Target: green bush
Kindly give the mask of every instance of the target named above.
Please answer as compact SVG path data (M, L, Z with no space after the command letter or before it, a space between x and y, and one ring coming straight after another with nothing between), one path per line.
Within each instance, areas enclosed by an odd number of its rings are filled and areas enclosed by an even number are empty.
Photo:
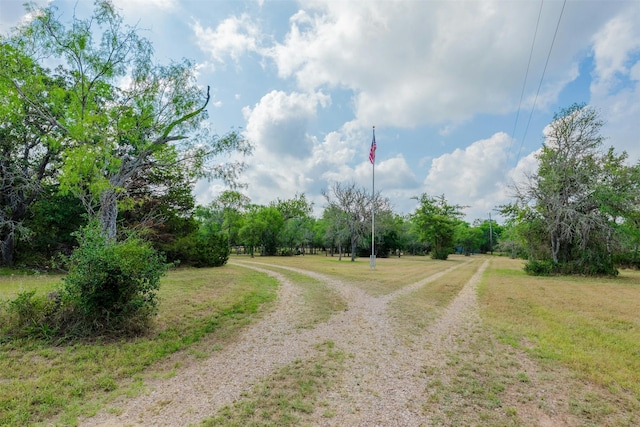
M227 261L229 257L230 251L227 240L225 236L214 233L206 235L198 232L195 232L185 237L178 239L170 246L166 250L167 258L172 261L179 261L180 265L188 265L196 267L216 267L224 265Z
M22 292L13 300L7 301L3 301L0 307L0 333L4 339L13 338L35 337L45 339L50 339L57 333L57 329L51 320L55 315L58 305L56 299L43 296L36 295L36 290Z
M611 262L604 259L589 258L585 256L585 258L562 263L558 263L548 260L530 260L524 265L524 270L527 274L535 276L568 275L599 276L616 276L618 272Z
M92 223L77 233L79 245L70 258L70 269L68 275L63 279L62 300L63 307L70 306L80 318L84 330L93 333L99 332L116 333L139 333L145 329L151 317L157 310L157 294L160 279L166 269L163 258L146 242L133 235L122 241L111 240L104 236L99 226Z
M230 251L226 237L219 234L211 234L209 235L199 235L196 241L197 243L193 265L197 267L216 267L224 265L227 261L229 257Z
M558 264L552 261L542 260L529 260L524 266L524 270L527 274L535 276L547 276L558 273Z

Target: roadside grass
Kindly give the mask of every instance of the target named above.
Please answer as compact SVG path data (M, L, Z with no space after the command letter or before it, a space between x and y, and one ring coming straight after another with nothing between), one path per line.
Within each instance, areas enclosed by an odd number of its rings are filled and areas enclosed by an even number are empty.
M342 351L335 349L333 342L329 341L317 346L318 353L315 357L305 360L298 360L282 368L263 381L257 384L249 391L243 394L241 398L233 404L221 408L215 416L200 423L202 427L225 426L231 427L270 426L291 426L304 425L305 420L309 419L316 409L323 406L318 400L318 396L324 391L329 390L339 378L344 366L345 355ZM321 416L329 418L333 415L329 412L324 412Z
M337 279L346 281L357 286L372 295L377 296L389 294L407 285L420 280L429 275L448 269L457 263L461 263L470 258L468 257L453 255L446 261L433 260L425 256L404 256L400 258L394 257L376 259L376 269L370 269L368 258L358 258L352 263L349 258L344 258L339 262L337 256L311 255L288 257L262 257L258 256L254 258L242 255L229 258L251 262L266 263L303 269L327 275Z
M18 296L20 293L28 291L35 290L39 293L45 294L52 291L58 287L63 276L58 274L27 274L17 271L4 269L0 275L0 300L11 300Z
M534 356L544 366L565 366L578 381L592 383L572 391L568 407L573 414L596 425L632 425L639 422L640 404L640 310L640 271L622 271L618 278L550 277L544 278L527 276L522 270L522 262L505 258L495 258L486 273L479 290L482 315L485 322L503 342Z
M426 389L427 397L422 409L429 417L431 425L439 426L481 425L486 426L508 426L535 425L539 420L535 419L524 422L514 402L533 399L536 397L527 395L526 386L530 380L514 356L492 338L490 334L478 327L463 337L458 337L456 350L447 354L443 368L424 367L425 373L430 379ZM515 400L509 397L514 387L518 396ZM518 385L525 385L525 392Z
M457 295L477 270L479 266L478 259L457 269L434 281L428 283L413 292L401 296L391 301L390 306L390 314L394 320L395 327L403 337L411 341L413 336L418 336L423 334L425 330L442 312Z
M0 425L76 425L79 418L93 415L108 402L121 395L134 396L143 390L143 379L148 375L170 375L171 371L195 355L211 352L233 339L242 327L257 318L276 298L277 282L261 273L230 266L212 269L182 269L170 272L163 279L159 293L160 303L155 330L146 337L116 342L82 342L67 346L55 347L45 342L26 340L0 343L0 419ZM50 283L38 276L23 276L20 281L2 276L0 280L0 295L4 299L25 290L46 291L55 288L55 281ZM185 355L172 362L172 366L161 366L166 359L178 352Z

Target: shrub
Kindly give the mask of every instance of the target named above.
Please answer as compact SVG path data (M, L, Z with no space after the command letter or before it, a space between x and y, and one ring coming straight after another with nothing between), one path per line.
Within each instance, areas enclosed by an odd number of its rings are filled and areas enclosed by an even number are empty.
M176 240L171 246L167 247L167 255L169 259L179 261L181 265L190 265L196 267L216 267L224 265L227 261L229 257L230 251L227 240L224 236L216 233L206 234L196 232L184 237Z
M76 234L80 245L70 257L70 269L68 275L63 280L62 305L71 307L79 315L84 330L91 333L99 332L135 334L145 329L151 317L157 310L157 293L160 279L165 270L164 259L146 242L135 236L131 236L122 241L111 240L104 236L99 226L93 222Z
M36 295L36 290L31 291L22 292L13 300L7 301L3 301L0 310L0 332L4 339L13 338L33 337L47 339L52 338L57 332L56 326L51 322L51 318L54 316L58 306L56 300L43 296Z
M524 270L527 274L535 276L548 276L552 274L557 274L558 272L557 264L552 261L542 260L529 260L524 266Z

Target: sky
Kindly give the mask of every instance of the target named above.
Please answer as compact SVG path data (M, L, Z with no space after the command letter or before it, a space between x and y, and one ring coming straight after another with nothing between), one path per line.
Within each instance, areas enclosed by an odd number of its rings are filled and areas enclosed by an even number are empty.
M597 109L606 124L601 130L607 145L628 153L630 164L640 159L640 0L381 1L289 0L112 0L125 19L153 43L156 58L161 64L188 58L198 66L198 84L211 86L212 100L208 109L211 126L219 135L235 128L255 145L241 179L247 186L243 191L253 203L264 204L304 193L318 217L327 203L322 195L336 182L372 189L389 199L396 214L413 213L420 195L444 196L449 203L463 205L466 220L500 218L496 208L513 200L511 186L536 168L535 154L544 142L543 130L560 110L581 102ZM25 18L23 0L0 0L0 31L3 35ZM83 0L37 0L37 5L55 5L63 18L90 16L92 2ZM194 190L198 203L206 205L226 189L221 182L198 181ZM374 125L377 148L374 166L368 161Z

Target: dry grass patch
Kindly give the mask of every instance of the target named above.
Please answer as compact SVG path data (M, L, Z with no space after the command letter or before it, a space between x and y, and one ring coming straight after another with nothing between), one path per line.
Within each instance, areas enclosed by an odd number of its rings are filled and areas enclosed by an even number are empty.
M263 274L244 269L228 267L211 269L188 269L169 272L162 280L157 331L149 336L120 342L81 342L69 346L53 347L48 343L37 341L11 341L0 344L0 376L2 383L0 390L0 426L47 424L75 425L79 416L92 416L106 402L120 395L133 395L141 391L142 377L156 373L166 374L166 367L159 363L180 351L198 348L198 353L215 351L213 345L233 338L243 326L259 316L265 305L276 299L277 282ZM206 341L209 347L200 345Z
M479 260L474 260L468 264L452 271L437 280L430 282L413 292L400 296L390 303L390 313L394 321L395 326L401 335L411 340L411 336L418 336L424 333L425 329L435 320L458 294L478 269Z
M586 383L571 395L570 408L574 415L599 425L630 425L640 422L637 415L640 411L640 294L640 276L639 272L623 271L618 278L572 278L559 277L541 278L524 275L521 261L500 258L493 261L480 288L480 298L483 316L487 323L504 342L535 356L542 363L552 367L559 364L569 369L572 374Z
M202 422L201 426L236 426L240 427L255 426L295 426L303 424L309 419L318 406L323 406L317 401L320 393L329 389L338 379L343 369L345 356L343 352L335 349L333 342L329 341L318 346L319 352L317 356L306 360L298 360L280 369L268 378L253 387L251 391L247 392L236 402L219 410L217 415ZM326 411L324 416L331 416Z
M235 259L246 261L298 268L330 276L357 286L372 295L376 296L389 294L407 285L420 280L425 277L447 269L458 263L464 262L469 257L459 256L452 256L446 261L433 260L428 257L420 256L409 256L385 258L377 258L375 270L370 269L368 258L358 258L352 263L347 257L339 261L337 256L332 257L321 255L306 255L293 257L260 257L250 258L246 256L241 256Z

